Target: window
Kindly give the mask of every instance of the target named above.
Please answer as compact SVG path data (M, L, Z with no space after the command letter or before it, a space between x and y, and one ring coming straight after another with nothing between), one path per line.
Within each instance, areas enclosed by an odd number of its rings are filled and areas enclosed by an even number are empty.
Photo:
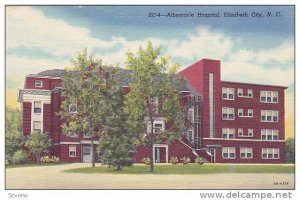
M222 130L222 134L223 138L228 139L234 139L235 137L235 129L233 128L223 128Z
M248 136L251 137L253 136L253 129L248 129Z
M159 112L159 98L157 97L153 97L149 100L151 100L151 103L153 107L153 112L156 114L160 113Z
M34 113L37 113L35 114L40 113L41 113L41 109L42 105L41 102L37 101L35 101L34 104Z
M163 131L163 123L156 123L158 122L154 123L154 133L158 134L158 132L159 134L162 129Z
M251 89L246 90L248 91L248 97L251 98L253 97L253 90Z
M194 109L192 108L191 107L188 111L188 116L191 122L194 122Z
M272 129L262 129L261 132L261 140L278 140L279 138L279 134L278 130Z
M69 148L69 157L76 157L76 145L70 145Z
M77 113L77 106L74 104L70 104L69 107L69 113Z
M260 94L260 98L261 102L266 103L278 103L278 92L274 91L261 91Z
M222 157L225 159L235 159L236 155L235 157L235 147L223 147L222 150Z
M248 109L248 117L253 117L253 109Z
M242 88L238 88L238 96L241 97L243 96L243 89Z
M247 132L244 133L243 129L241 127L240 129L239 127L238 132L239 137L253 137L253 131L254 133L253 129L248 129Z
M234 120L234 108L224 107L222 109L222 119L225 120Z
M262 159L279 159L279 149L277 148L262 148Z
M35 80L35 87L43 87L43 81L41 80Z
M34 121L33 124L33 130L36 131L41 131L41 122L39 121Z
M243 131L242 127L241 129L240 127L238 130L238 135L240 136L244 136Z
M261 110L261 121L264 122L278 122L278 111L272 110Z
M243 116L243 109L238 109L238 116L241 117Z
M253 150L252 148L242 147L240 149L240 158L249 159L253 158Z
M193 141L193 130L191 128L188 132L188 139L189 141Z
M222 98L225 99L230 100L234 100L234 88L224 88L223 86L222 91Z
M68 137L75 138L79 138L79 134L74 132L68 132L67 135Z

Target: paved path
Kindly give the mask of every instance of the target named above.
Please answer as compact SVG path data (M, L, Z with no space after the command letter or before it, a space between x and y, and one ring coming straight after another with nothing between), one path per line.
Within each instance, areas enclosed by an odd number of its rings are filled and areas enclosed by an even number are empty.
M67 164L51 166L34 167L14 168L6 169L6 189L294 189L294 174L215 174L193 175L155 175L105 174L66 173L61 171L67 169L90 166L90 164L78 163L73 164ZM274 185L274 182L282 183L286 182L289 185Z

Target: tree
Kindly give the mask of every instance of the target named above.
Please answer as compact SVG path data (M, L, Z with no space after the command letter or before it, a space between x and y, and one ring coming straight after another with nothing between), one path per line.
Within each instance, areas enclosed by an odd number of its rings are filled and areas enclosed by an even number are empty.
M183 114L179 103L180 97L180 90L182 87L182 78L174 75L180 66L177 64L169 65L170 57L160 57L160 48L154 49L151 42L148 42L147 48L145 50L140 47L136 57L131 51L127 55L127 68L132 71L130 74L130 91L128 95L126 95L126 111L128 114L128 119L127 121L131 132L139 139L139 143L147 146L150 150L150 172L154 172L154 163L153 146L155 143L166 142L170 143L175 139L179 138L183 123ZM154 128L154 121L159 117L164 117L165 123L170 127L166 130L156 134ZM147 123L150 131L147 131Z
M50 140L48 134L40 131L33 131L29 137L25 145L29 150L29 152L36 156L36 159L37 163L40 163L40 157L41 153L47 151L51 146L51 138Z
M285 151L286 161L289 163L295 163L295 143L294 138L288 138L285 143Z
M110 75L110 80L107 89L105 112L106 113L106 117L101 134L101 138L99 142L99 148L101 156L101 162L102 164L115 167L118 170L125 166L132 166L133 162L132 153L134 149L132 142L132 137L128 129L126 122L127 116L124 110L124 101L125 99L124 94L120 86L119 76L116 69Z
M63 124L63 130L64 134L75 133L81 134L83 133L90 138L91 142L92 160L92 167L95 167L94 144L94 140L100 135L101 127L105 118L105 104L106 87L108 78L105 67L101 65L101 60L97 59L93 59L93 57L88 55L86 48L82 52L81 51L73 61L74 66L66 70L63 78L64 90L62 93L63 100L60 113Z
M6 120L5 133L6 144L5 149L6 158L9 159L13 156L16 151L20 150L21 146L23 142L23 137L21 133L21 113L19 109L18 108L6 107L6 111L5 120Z

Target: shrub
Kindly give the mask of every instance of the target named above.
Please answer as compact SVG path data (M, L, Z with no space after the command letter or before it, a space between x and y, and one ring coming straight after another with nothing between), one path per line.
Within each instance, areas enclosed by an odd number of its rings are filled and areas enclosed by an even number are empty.
M20 150L19 150L15 152L11 159L12 164L19 164L26 163L27 161L27 155L24 151Z
M170 159L170 163L175 164L179 163L178 162L178 158L176 156L172 156Z
M196 163L200 165L204 164L204 159L201 157L196 157L195 162Z
M149 157L145 158L143 158L142 161L145 165L150 165L151 162Z
M188 157L185 157L181 158L182 163L185 164L189 164L191 161L192 160Z
M41 162L44 163L57 163L61 160L57 157L55 156L48 157L50 156L42 156L40 159Z
M6 159L6 163L5 164L6 166L10 164L8 159Z

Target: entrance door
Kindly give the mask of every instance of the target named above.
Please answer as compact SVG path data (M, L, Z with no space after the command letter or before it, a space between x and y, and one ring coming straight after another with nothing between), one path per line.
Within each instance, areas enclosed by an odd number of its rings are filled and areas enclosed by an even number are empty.
M215 160L216 155L215 148L211 148L210 151L211 156L212 155L211 159L211 163L215 163L216 159Z
M154 148L155 150L155 163L166 163L166 147L156 147Z
M83 146L83 162L86 163L92 162L91 149L91 147L89 147L85 146L84 148Z

